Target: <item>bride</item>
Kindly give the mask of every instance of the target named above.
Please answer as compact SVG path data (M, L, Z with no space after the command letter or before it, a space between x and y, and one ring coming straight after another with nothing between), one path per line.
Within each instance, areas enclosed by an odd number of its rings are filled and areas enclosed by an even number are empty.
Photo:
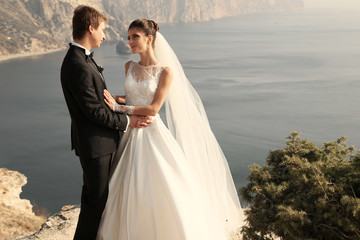
M158 25L151 20L137 19L130 24L128 31L129 45L133 54L140 54L140 62L130 61L125 64L125 88L126 96L113 96L105 90L105 101L112 110L130 115L152 115L152 124L145 128L127 130L120 143L121 154L109 184L109 195L99 228L97 239L114 240L228 240L231 234L243 225L243 214L226 159L211 129L201 100L187 79L175 54L164 38L158 31ZM158 113L163 103L165 103L168 128L163 123Z

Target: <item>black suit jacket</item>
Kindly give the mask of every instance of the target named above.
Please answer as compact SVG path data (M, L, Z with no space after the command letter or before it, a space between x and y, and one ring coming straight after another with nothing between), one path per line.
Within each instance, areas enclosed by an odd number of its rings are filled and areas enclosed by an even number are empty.
M103 90L107 88L102 75L99 71L95 62L90 57L85 54L85 50L76 46L71 45L63 61L61 68L61 82L64 95L69 111L71 119L71 135L72 147L77 155L83 158L94 158L104 156L115 151L123 131L126 129L127 121L127 117L123 114L118 114L111 111L104 102Z

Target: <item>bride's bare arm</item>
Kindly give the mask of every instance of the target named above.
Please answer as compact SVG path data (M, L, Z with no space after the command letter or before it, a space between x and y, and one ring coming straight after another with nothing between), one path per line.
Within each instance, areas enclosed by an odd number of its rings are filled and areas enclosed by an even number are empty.
M126 96L124 96L112 95L116 102L120 104L125 104L126 102Z
M116 110L121 111L125 113L135 115L148 115L153 116L157 114L164 102L166 98L171 85L172 79L172 73L171 68L165 67L162 72L159 79L159 85L155 94L152 102L150 105L142 106L119 106L119 109ZM115 109L115 102L111 95L106 91L104 91L105 100L104 100L111 109Z

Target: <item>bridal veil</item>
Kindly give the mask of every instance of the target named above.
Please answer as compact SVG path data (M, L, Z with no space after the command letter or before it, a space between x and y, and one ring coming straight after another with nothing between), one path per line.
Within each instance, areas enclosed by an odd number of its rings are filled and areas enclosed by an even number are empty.
M165 104L168 127L185 154L187 158L191 163L202 182L204 190L211 202L213 210L226 231L229 234L243 225L244 218L237 193L227 161L210 127L208 119L202 102L199 96L187 78L179 61L176 55L161 33L157 32L156 37L154 50L156 59L164 66L170 67L173 73L173 81L167 98Z

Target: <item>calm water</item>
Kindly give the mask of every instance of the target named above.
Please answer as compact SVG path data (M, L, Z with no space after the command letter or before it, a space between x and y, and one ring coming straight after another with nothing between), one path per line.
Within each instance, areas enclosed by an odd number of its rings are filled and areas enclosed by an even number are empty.
M186 74L203 99L212 127L228 159L237 188L245 184L249 165L255 163L263 165L269 150L284 147L285 139L292 129L302 132L303 137L320 144L324 141L330 141L344 135L349 137L348 143L360 147L360 67L360 18L358 12L312 11L307 10L297 12L253 15L243 16L204 23L161 27L161 31L173 47L184 67ZM46 207L53 213L66 204L78 204L80 199L81 182L82 174L79 161L70 150L70 120L62 93L59 78L60 67L65 51L52 54L26 58L0 63L1 80L0 99L0 166L19 171L28 176L28 183L23 189L22 197L29 199L41 207ZM123 93L124 70L122 65L132 56L120 56L115 53L115 45L104 45L96 51L96 62L105 66L105 74L110 92Z

